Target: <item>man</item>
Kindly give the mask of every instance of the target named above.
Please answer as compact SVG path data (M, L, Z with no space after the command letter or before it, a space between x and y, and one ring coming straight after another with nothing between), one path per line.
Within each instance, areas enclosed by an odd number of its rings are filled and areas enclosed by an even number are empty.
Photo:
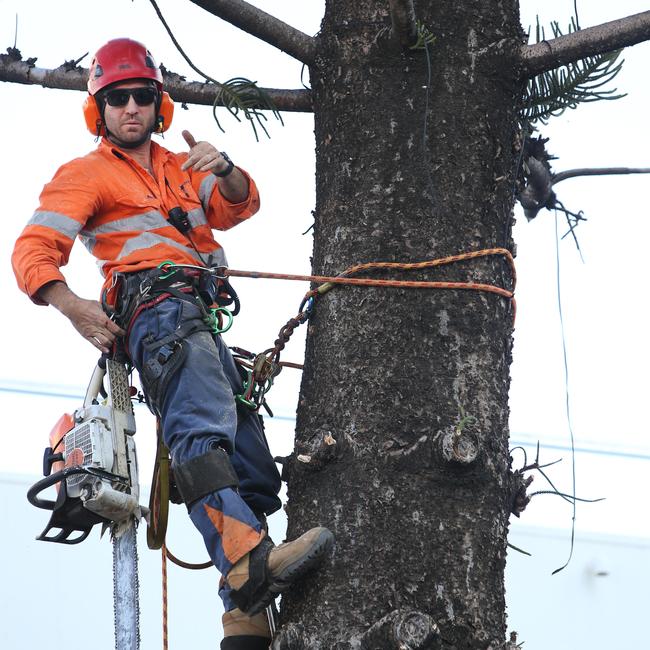
M96 151L63 165L41 194L40 206L17 241L12 260L18 283L37 305L51 304L64 314L81 335L105 354L121 339L129 358L138 370L148 404L160 420L163 440L170 450L175 481L216 567L224 577L220 593L225 605L223 650L258 650L269 648L270 630L263 611L273 598L322 560L334 540L326 528L313 528L295 541L275 547L266 536L262 521L281 506L277 495L281 481L265 440L258 414L245 407L238 410L235 396L242 391L242 380L232 356L217 333L212 305L232 301L228 284L219 285L200 268L226 265L223 250L213 238L212 229L227 229L250 217L259 209L259 196L254 181L221 151L183 131L190 153L174 154L151 141L151 133L169 129L174 104L162 89L162 74L145 46L129 39L115 39L98 50L91 64L84 113L88 129L102 139ZM68 287L59 267L66 264L76 235L98 259L105 278L102 296L110 318L99 302L80 298ZM175 268L172 264L191 265L192 269Z

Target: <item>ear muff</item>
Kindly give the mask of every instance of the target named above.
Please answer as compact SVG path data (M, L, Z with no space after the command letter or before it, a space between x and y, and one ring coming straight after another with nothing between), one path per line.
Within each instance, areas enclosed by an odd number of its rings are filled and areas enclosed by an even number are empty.
M100 114L94 96L88 95L85 100L83 106L83 112L86 125L87 128L93 136L105 135L105 132Z
M83 112L86 126L89 132L94 136L105 136L105 129L94 96L88 95L85 100L83 106ZM169 129L173 118L174 110L174 103L168 93L163 91L154 133L162 133Z
M167 92L163 91L156 124L155 133L162 133L169 129L173 118L174 110L174 103L170 96Z

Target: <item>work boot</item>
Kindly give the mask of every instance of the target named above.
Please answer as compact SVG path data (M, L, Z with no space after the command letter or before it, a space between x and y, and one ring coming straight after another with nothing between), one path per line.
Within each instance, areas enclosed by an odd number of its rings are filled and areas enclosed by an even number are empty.
M271 632L266 612L262 612L251 617L243 613L240 609L236 608L224 614L222 618L224 637L221 643L221 650L268 650L271 642Z
M328 529L323 527L317 527L308 531L296 540L276 546L267 538L263 538L259 544L236 563L226 577L227 582L233 590L230 595L240 610L252 616L260 612L281 593L306 573L320 564L333 545L334 537Z

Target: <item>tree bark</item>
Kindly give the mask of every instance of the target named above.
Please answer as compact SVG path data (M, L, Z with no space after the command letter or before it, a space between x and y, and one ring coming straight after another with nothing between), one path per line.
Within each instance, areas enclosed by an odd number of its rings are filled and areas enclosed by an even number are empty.
M410 47L416 44L417 38L417 27L415 13L413 4L413 0L389 0L390 11L392 24L393 33L404 47Z
M423 647L498 648L505 642L504 570L508 521L514 495L508 456L507 404L513 307L504 297L466 292L337 287L317 302L309 327L305 368L299 401L295 455L318 457L319 463L288 462L288 539L316 523L331 527L338 541L331 562L311 579L293 588L282 602L282 628L273 647L279 649L345 650L372 645L373 649L407 647L390 632L391 611L411 612L439 628L441 636L421 634ZM329 0L319 39L321 48L312 69L317 157L314 273L333 275L356 263L372 261L416 261L510 244L517 104L522 92L518 66L521 38L517 1L419 2L416 16L438 37L430 51L430 81L425 50L406 51L392 38L388 2ZM402 279L474 280L508 286L511 274L501 259L489 258ZM321 455L328 435L337 442Z

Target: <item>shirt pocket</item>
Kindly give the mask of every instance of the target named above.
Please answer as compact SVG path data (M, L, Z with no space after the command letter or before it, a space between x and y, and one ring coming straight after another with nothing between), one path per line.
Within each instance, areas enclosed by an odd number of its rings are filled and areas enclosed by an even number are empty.
M119 194L115 197L111 211L104 220L104 230L127 231L133 232L154 230L166 227L168 223L162 210L159 199L152 194L143 191L136 194L132 192Z

